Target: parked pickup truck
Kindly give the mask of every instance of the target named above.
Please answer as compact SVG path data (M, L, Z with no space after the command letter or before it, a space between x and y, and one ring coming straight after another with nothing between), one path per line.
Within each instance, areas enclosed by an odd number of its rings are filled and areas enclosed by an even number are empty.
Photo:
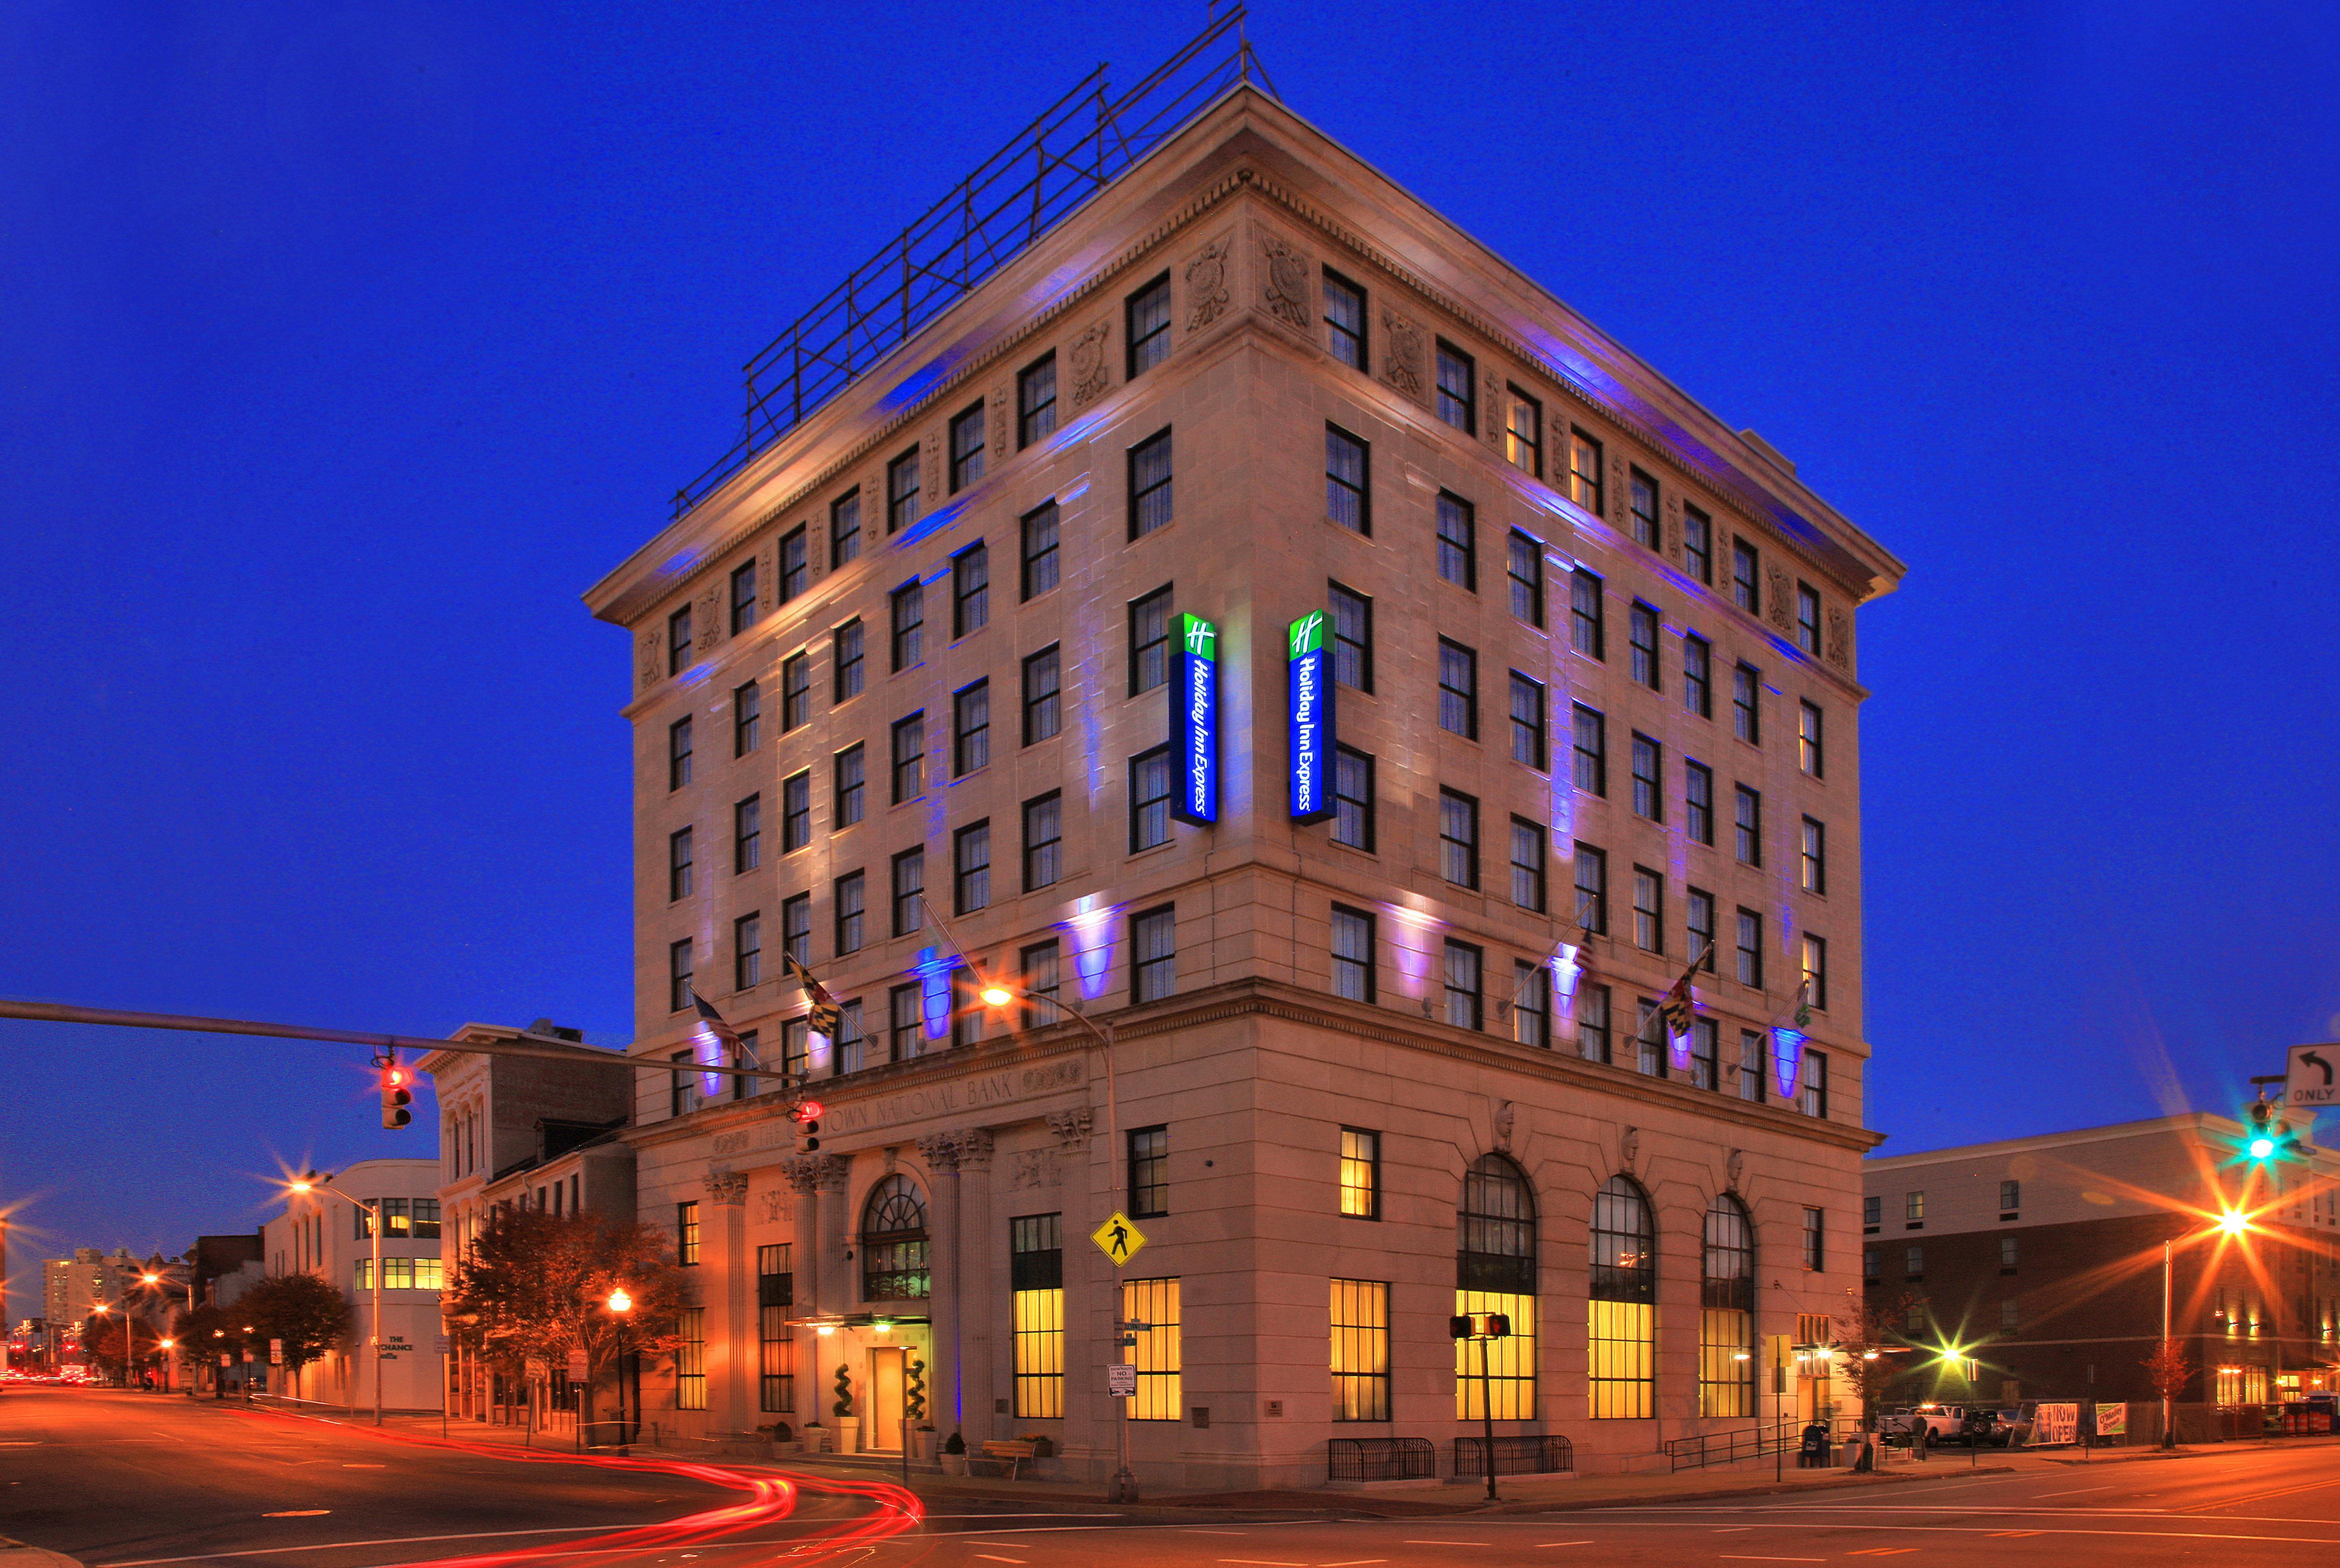
M1968 1422L1968 1406L1930 1403L1896 1407L1880 1418L1880 1432L1893 1442L1914 1442L1919 1431L1924 1430L1930 1445L1962 1440Z

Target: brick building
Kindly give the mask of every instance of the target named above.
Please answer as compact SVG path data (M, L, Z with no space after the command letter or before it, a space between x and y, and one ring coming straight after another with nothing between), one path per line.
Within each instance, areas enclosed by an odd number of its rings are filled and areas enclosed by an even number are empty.
M1473 1435L1479 1386L1458 1378L1450 1314L1507 1309L1519 1329L1491 1379L1502 1432L1569 1435L1586 1467L1758 1416L1757 1345L1849 1301L1864 1086L1855 611L1903 569L1757 438L1723 423L1591 324L1256 87L1224 90L878 360L792 404L790 427L690 492L677 518L587 596L630 639L635 758L638 1057L668 1069L640 1075L630 1129L642 1216L670 1225L702 1287L674 1366L645 1374L652 1418L714 1435L783 1420L867 1450L899 1446L919 1383L937 1436L1048 1435L1070 1474L1110 1471L1120 1409L1104 1387L1115 1307L1141 1321L1128 1437L1142 1478L1235 1486L1322 1480L1329 1438ZM694 988L828 1105L822 1149L803 1154L781 1097L699 1081ZM1710 951L1692 1031L1640 1044L1641 1022L1695 950ZM845 1007L836 1039L815 1038L781 954L807 961ZM1150 1240L1119 1273L1086 1238L1119 1207ZM1295 753L1294 692L1331 693L1334 744ZM970 1003L968 959L1027 999L1002 1015ZM1069 1007L1114 1029L1119 1124L1109 1125L1106 1055ZM1815 1011L1803 1032L1783 1028L1808 975Z

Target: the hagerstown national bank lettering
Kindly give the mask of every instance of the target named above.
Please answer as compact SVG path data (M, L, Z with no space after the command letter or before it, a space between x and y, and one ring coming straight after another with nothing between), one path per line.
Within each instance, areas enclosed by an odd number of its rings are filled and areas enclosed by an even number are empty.
M946 1081L860 1100L826 1103L822 1117L824 1136L838 1137L926 1119L950 1117L1037 1097L1083 1082L1086 1064L1077 1057ZM793 1147L797 1139L795 1124L777 1116L763 1125L714 1136L709 1152L719 1157Z

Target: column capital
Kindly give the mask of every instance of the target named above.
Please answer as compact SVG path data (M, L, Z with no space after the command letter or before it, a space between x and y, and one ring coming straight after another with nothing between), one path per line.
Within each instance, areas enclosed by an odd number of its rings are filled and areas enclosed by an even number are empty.
M796 1192L807 1195L843 1189L846 1181L847 1162L838 1155L800 1154L784 1158L779 1163L785 1178Z
M987 1169L994 1150L991 1132L982 1128L961 1128L919 1137L916 1144L930 1169L940 1171L965 1169Z
M746 1173L735 1171L709 1172L703 1178L704 1188L709 1200L717 1205L731 1207L744 1207L748 1197L749 1178Z
M1046 1113L1046 1120L1062 1150L1068 1153L1086 1149L1092 1126L1092 1109L1085 1106L1071 1110Z

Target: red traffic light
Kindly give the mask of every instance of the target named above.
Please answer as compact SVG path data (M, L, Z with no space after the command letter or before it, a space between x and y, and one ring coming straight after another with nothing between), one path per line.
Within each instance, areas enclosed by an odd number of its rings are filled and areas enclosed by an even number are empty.
M803 1122L816 1121L823 1113L823 1108L818 1101L805 1100L791 1108L789 1114L792 1119Z

